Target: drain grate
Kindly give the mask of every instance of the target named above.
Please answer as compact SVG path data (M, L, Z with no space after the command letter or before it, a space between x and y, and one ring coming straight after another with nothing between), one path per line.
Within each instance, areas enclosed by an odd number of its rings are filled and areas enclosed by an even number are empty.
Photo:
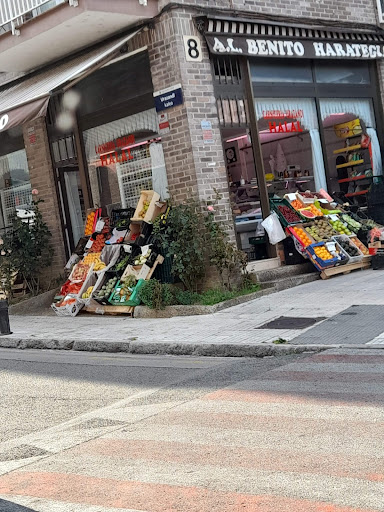
M312 326L318 322L324 320L324 317L286 317L282 316L256 328L259 329L304 329Z

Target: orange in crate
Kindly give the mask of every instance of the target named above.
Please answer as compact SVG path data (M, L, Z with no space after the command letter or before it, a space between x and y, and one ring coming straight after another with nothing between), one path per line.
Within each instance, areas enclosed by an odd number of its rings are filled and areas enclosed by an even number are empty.
M87 219L85 227L85 235L88 236L92 234L93 232L93 228L96 212L90 212L88 216L87 215Z
M323 215L323 213L312 204L311 204L307 207L309 207L311 212L316 216L318 217L322 217Z
M330 253L324 246L319 246L321 247L315 247L314 250L315 254L324 261L332 259L333 257Z
M299 210L305 208L305 206L300 200L296 199L291 202L291 205L294 209Z
M294 228L293 229L296 234L297 234L300 239L304 244L304 247L306 247L312 244L313 242L311 239L302 228L296 227Z

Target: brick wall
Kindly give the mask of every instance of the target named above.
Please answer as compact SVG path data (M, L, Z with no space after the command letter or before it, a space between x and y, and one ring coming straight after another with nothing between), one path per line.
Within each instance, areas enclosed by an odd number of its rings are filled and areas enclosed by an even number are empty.
M65 253L62 235L60 220L59 208L55 186L54 177L49 150L49 146L45 122L45 118L40 118L23 126L24 139L32 188L39 190L38 198L45 200L39 206L45 221L52 234L52 245L54 249L54 256L52 265L48 272L44 274L47 279L58 276L63 273L63 268L65 264ZM33 129L36 137L34 144L31 144L29 137L29 129Z
M183 35L194 35L201 38L194 25L192 13L181 10L173 10L164 14L158 19L150 32L141 34L133 43L134 47L148 46L153 85L156 91L181 82L184 99L184 104L167 110L168 119L170 123L170 133L162 137L170 194L176 202L181 202L196 194L202 201L210 201L215 195L215 189L221 196L217 210L216 219L226 224L232 238L234 238L232 213L230 208L227 177L216 106L208 51L202 41L203 51L203 62L187 62L185 55ZM204 144L202 136L201 121L208 120L212 123L214 144Z
M197 7L204 7L242 11L248 13L292 17L302 17L333 21L376 24L377 22L377 8L376 0L299 0L287 0L280 2L272 0L176 0L180 3ZM159 5L160 9L173 1L171 0L160 0Z

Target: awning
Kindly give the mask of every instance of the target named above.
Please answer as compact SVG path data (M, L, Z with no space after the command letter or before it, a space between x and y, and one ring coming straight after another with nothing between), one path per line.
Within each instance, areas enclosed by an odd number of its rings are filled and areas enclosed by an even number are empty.
M239 55L263 57L273 57L345 59L364 59L368 60L384 58L384 30L374 26L358 28L338 28L330 26L316 26L259 20L203 16L196 18L196 24L198 28L204 35L211 53L221 55Z
M45 115L50 97L54 92L68 89L76 83L114 58L124 44L134 37L140 31L138 30L107 44L46 71L36 74L31 77L19 82L15 85L0 91L0 132Z

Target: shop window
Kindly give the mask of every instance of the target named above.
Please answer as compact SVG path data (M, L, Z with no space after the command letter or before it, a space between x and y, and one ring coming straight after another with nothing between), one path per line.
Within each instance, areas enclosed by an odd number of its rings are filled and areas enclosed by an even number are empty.
M377 4L378 12L379 22L382 23L384 22L384 0L377 0Z
M0 156L0 199L1 203L0 212L0 228L3 229L12 226L12 219L17 211L19 216L23 216L23 212L31 203L32 198L31 193L31 188L26 153L24 149Z
M85 149L88 162L89 177L94 205L105 206L119 204L124 208L129 207L136 207L142 189L152 189L159 193L162 199L168 198L167 179L163 152L160 139L157 135L157 116L155 110L151 110L108 123L85 131L84 136Z
M320 101L320 111L324 129L329 174L328 179L330 193L339 195L343 200L360 205L366 204L366 195L375 176L382 176L382 164L381 155L371 100L354 98L356 99L329 99Z
M251 63L251 76L253 82L263 82L280 84L281 83L310 83L313 81L310 61L305 60L295 61L291 60L275 59L267 61L260 60L256 62Z
M302 190L314 190L326 189L326 183L325 170L315 104L313 99L264 99L256 99L256 110L258 121L261 144L268 184L269 192L277 194L281 196L291 191Z
M321 61L315 63L315 69L316 81L319 83L352 84L370 84L370 79L368 62L352 62L344 63L339 61L331 62L333 61L319 62Z

